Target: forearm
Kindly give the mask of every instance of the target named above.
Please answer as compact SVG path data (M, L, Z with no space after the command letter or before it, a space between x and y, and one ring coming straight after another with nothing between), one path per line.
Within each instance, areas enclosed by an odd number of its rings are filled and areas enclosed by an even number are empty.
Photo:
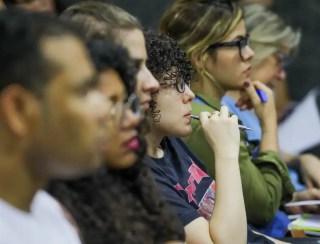
M273 151L279 153L278 133L278 129L277 124L275 119L267 119L269 120L261 121L262 135L261 141L260 144L260 152L271 151Z
M216 162L216 199L213 214L209 224L210 233L214 243L232 243L236 239L238 243L246 243L247 237L247 222L242 187L239 166L238 161L238 157L234 157L224 156L216 154L215 158Z

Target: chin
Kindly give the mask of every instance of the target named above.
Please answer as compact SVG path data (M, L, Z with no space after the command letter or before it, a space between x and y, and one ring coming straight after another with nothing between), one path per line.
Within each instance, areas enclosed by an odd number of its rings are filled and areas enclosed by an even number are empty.
M131 167L135 163L138 158L136 154L133 152L131 152L131 153L119 156L111 160L107 158L105 162L105 164L108 168L117 169L122 170L120 169L125 169Z

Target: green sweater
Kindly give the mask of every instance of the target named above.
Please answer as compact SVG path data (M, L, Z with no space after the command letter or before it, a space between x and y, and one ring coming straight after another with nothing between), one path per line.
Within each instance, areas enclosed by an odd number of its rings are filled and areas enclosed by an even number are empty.
M239 159L241 177L245 204L246 208L247 218L250 223L263 226L271 222L281 203L291 200L294 188L289 177L287 167L276 152L270 151L259 153L258 157L252 159L250 151L251 145L247 142L245 133L241 131L241 137ZM191 149L206 165L209 175L215 179L215 162L214 153L206 141L199 120L192 120L191 124L193 131L191 135L184 140ZM207 97L201 94L195 94L199 97L204 100L206 104L199 102L192 102L192 112L196 115L203 111L213 112L214 111L220 111L221 103L213 98Z

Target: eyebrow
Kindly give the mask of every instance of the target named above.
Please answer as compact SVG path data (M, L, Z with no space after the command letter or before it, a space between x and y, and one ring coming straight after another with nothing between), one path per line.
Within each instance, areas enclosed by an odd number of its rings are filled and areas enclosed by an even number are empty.
M99 85L99 80L97 75L96 74L94 75L93 76L89 78L84 80L85 81L81 84L80 88L81 87L80 89L85 89L87 90L97 87L98 83Z
M247 35L247 33L243 34L245 35L240 34L233 38L232 41L234 41L238 40L242 38L245 38Z

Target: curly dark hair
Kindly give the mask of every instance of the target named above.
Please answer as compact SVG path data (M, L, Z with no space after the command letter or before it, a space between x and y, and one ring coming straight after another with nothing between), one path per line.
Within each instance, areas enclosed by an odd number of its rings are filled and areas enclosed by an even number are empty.
M177 90L177 80L182 79L185 84L190 85L191 80L194 72L191 62L187 58L185 52L180 48L175 40L164 34L150 30L145 30L144 34L146 41L146 46L148 57L146 65L151 72L159 82L160 86L167 87L176 86ZM149 111L149 115L153 120L154 122L158 122L161 117L160 111L156 109L156 103L152 100Z
M145 142L139 154L140 158L134 165L129 168L120 170L110 169L103 167L91 175L77 180L61 181L62 180L51 182L47 190L62 203L70 212L79 226L83 239L86 244L125 243L131 244L156 243L161 243L171 240L185 240L183 227L177 218L171 211L156 187L149 168L142 159L145 154ZM100 48L92 48L95 44L90 49L98 69L104 70L104 67L114 68L119 71L118 64L122 64L124 68L127 64L121 62L130 60L123 51L109 50L104 54L99 52ZM123 52L124 56L118 56L119 52ZM131 79L122 79L126 82L131 81ZM102 64L105 62L109 62L109 64Z
M148 56L147 65L148 68L155 77L159 81L161 86L161 81L167 76L173 79L182 78L186 84L190 84L192 78L193 70L191 62L187 58L185 52L180 48L175 40L164 34L150 30L145 30L144 34L146 41L146 47Z

